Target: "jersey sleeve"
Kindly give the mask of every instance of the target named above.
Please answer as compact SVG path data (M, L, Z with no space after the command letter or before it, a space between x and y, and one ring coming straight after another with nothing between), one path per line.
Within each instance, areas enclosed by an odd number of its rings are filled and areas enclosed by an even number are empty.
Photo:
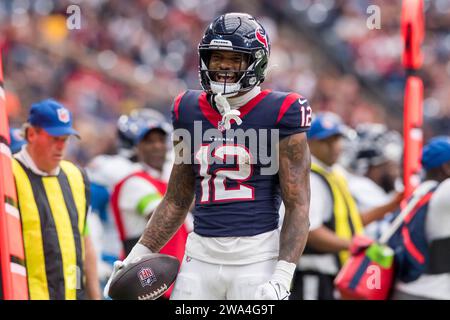
M174 130L181 128L180 113L180 108L181 100L184 95L187 92L183 92L177 96L174 100L173 105L172 103L171 113L172 123Z
M285 98L280 108L277 119L277 126L280 132L280 139L297 133L305 132L310 129L311 124L312 110L307 99L298 94L294 93L289 93Z
M130 177L124 184L120 193L119 198L119 209L124 212L132 214L137 214L142 216L146 216L152 212L157 206L162 199L162 197L154 186L142 178L138 177Z

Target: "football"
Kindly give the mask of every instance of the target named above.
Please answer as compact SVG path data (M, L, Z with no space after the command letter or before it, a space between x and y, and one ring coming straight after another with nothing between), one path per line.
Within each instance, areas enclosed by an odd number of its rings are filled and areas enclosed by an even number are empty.
M152 300L156 299L165 293L176 279L180 264L177 258L168 255L157 253L153 253L139 257L118 272L111 283L109 290L109 296L114 300Z

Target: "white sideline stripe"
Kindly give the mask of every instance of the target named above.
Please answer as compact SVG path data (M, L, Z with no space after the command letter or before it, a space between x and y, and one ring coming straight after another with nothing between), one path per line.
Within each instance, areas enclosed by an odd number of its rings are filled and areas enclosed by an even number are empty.
M0 143L0 153L2 153L8 157L9 158L11 158L11 151L9 147L5 144L4 143Z
M11 272L25 277L26 275L26 268L23 266L13 262L10 263Z
M5 101L6 100L5 97L5 92L2 86L0 86L0 97Z
M17 208L8 203L5 203L5 209L6 213L7 213L12 216L16 218L16 219L20 219L20 217L19 212Z

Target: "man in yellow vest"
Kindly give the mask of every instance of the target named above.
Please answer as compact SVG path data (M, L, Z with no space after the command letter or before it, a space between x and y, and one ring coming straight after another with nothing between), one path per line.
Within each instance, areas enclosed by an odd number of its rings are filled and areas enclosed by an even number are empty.
M358 211L356 203L350 192L343 169L335 165L343 150L342 138L348 130L337 115L329 112L317 114L308 133L308 141L311 152L311 171L310 180L311 184L310 229L307 245L297 267L291 299L309 299L330 300L336 298L333 281L340 268L349 256L349 249L353 235L362 235L364 226L371 222L382 218L397 207L402 197L396 197L384 205L373 209L366 213L362 214Z
M72 127L71 113L63 105L51 99L32 104L28 121L24 126L24 132L27 143L13 158L13 169L18 197L18 205L21 215L29 292L30 299L37 300L85 299L86 298L97 299L101 298L97 275L95 253L86 229L86 219L90 203L88 182L84 171L68 161L63 160L69 136L78 134Z

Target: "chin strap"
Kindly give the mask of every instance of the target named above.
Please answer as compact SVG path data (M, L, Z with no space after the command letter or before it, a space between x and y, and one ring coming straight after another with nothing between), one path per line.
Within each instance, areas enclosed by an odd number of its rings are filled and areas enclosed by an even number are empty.
M214 98L219 110L223 110L222 118L222 122L224 127L227 131L231 126L231 122L232 118L239 126L242 122L242 119L238 116L240 116L240 111L238 110L231 110L230 104L227 100L221 93L217 93Z

